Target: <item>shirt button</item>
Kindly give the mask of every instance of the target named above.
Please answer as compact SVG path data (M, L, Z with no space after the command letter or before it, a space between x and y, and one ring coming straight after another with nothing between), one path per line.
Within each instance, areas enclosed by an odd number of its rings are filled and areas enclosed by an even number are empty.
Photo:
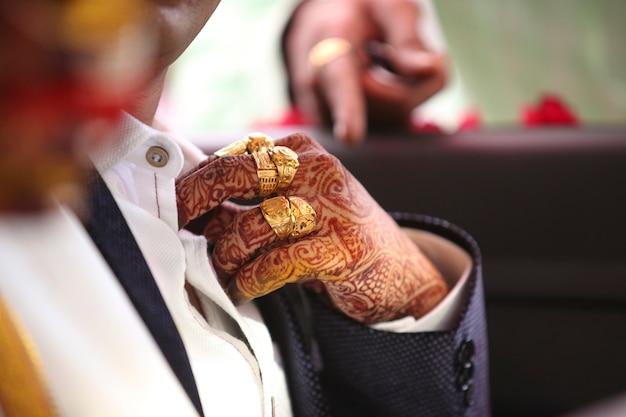
M169 156L166 150L161 147L154 146L150 147L146 153L146 159L149 164L155 167L159 168L163 167L167 164L169 160Z

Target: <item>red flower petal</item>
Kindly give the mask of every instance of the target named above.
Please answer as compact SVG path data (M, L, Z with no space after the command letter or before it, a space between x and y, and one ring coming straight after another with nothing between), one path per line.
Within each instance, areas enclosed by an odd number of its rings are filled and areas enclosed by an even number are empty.
M521 121L523 125L528 127L539 126L576 126L580 123L577 116L560 97L553 94L545 94L540 99L536 107L525 105L522 107Z
M459 123L458 130L460 131L479 130L482 126L482 116L477 110L473 109L468 111L462 115Z

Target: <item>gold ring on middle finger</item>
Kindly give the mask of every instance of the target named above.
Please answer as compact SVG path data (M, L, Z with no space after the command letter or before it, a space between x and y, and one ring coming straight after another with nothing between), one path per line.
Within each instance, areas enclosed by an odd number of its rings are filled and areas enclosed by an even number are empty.
M288 197L290 205L292 221L293 221L292 228L290 235L291 238L299 238L310 234L316 226L317 222L317 214L310 204L305 199L295 196Z
M308 235L315 229L317 222L317 214L310 204L302 198L294 196L287 197L279 196L262 201L260 205L261 213L269 225L273 230L279 239L292 238L300 238Z
M280 196L264 200L260 205L261 213L279 239L285 239L291 235L293 228L293 218L291 212L291 207L290 202L285 196Z

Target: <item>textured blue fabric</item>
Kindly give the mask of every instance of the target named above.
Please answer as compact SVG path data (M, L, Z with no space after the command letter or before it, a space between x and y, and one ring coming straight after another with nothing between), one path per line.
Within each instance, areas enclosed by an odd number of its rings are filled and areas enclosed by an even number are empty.
M434 218L404 214L394 214L401 225L433 232L458 244L469 253L474 262L469 281L469 294L457 326L449 332L395 333L377 331L350 319L313 294L296 297L293 287L287 287L258 301L269 326L281 348L295 416L437 416L490 416L487 334L482 285L482 269L480 253L475 241L461 229L444 221Z

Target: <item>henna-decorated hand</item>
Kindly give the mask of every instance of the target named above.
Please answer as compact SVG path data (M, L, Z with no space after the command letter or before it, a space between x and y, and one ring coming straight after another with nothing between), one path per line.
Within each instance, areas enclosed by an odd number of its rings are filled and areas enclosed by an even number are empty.
M304 134L295 134L277 142L298 152L300 166L291 184L284 193L288 196L295 195L308 201L317 213L317 225L312 234L300 239L279 240L257 206L244 211L220 204L231 198L249 199L257 196L258 186L255 164L251 155L228 156L214 160L180 180L177 185L180 226L185 226L191 220L209 213L204 234L214 245L212 260L220 281L235 302L241 302L270 293L288 283L308 283L324 289L335 306L352 318L367 323L386 321L410 315L420 317L433 308L447 294L447 286L440 274L414 243L403 233L395 222L373 199L356 179L332 156Z

